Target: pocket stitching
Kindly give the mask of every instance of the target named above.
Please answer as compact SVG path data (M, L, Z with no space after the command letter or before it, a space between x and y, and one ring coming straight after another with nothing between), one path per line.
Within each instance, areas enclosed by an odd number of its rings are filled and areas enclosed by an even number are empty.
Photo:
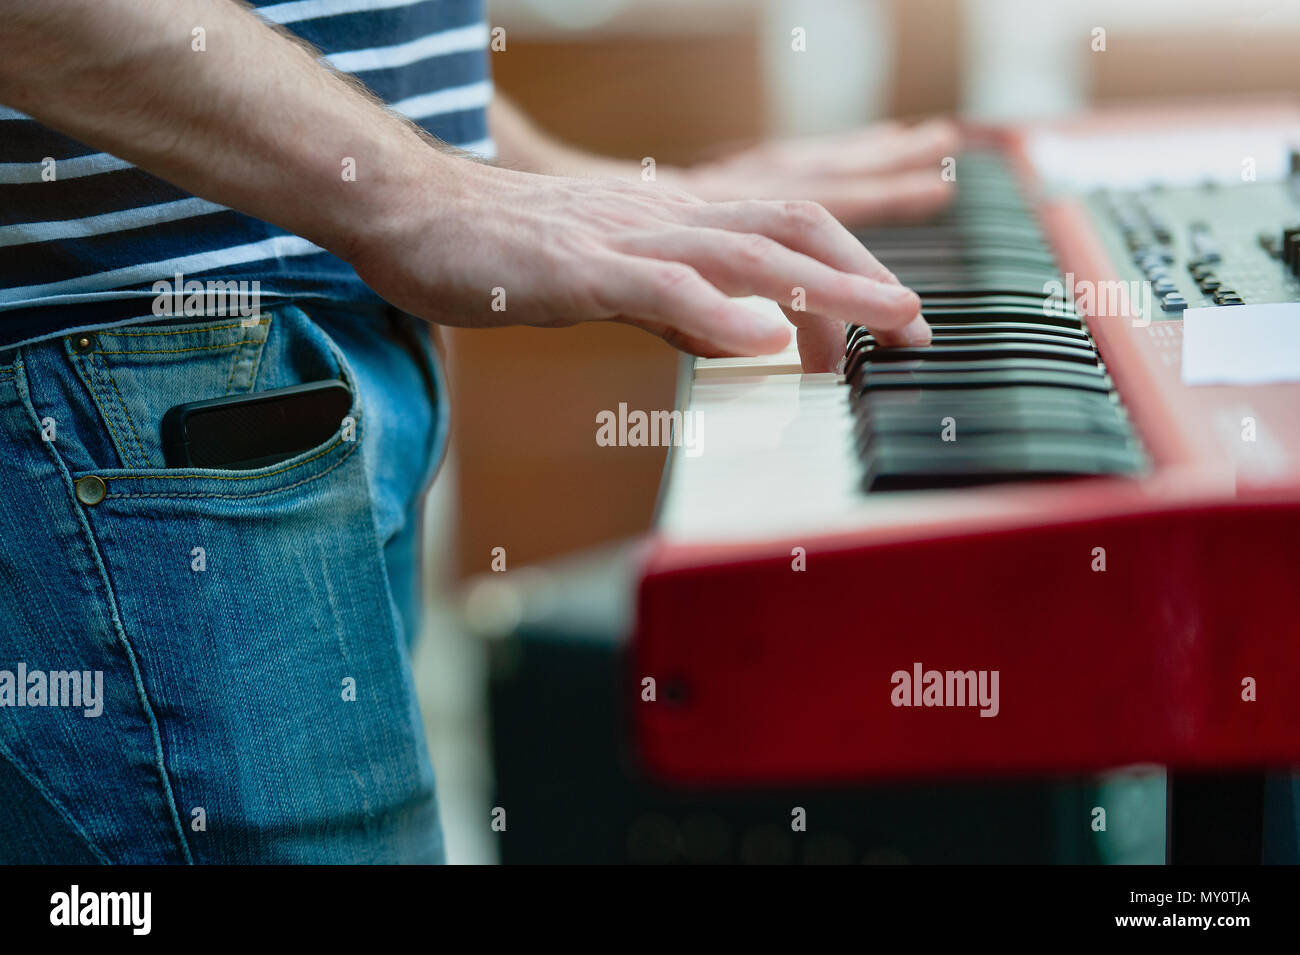
M232 358L230 372L227 379L224 394L229 395L234 382L235 374L241 363L244 346L254 346L254 350L250 355L255 367L249 380L249 390L251 390L256 378L256 370L260 363L261 358L267 338L258 339L245 336L241 340ZM263 324L270 324L259 322L259 326Z
M137 449L140 455L140 460L145 463L149 460L138 432L134 425L132 418L110 369L105 364L105 372L112 387L127 423L135 440Z
M122 350L97 350L92 354L105 355L138 355L186 353L194 351L226 349L242 347L248 341L243 340L236 342L213 345L193 346L185 348L149 350L140 349Z
M119 424L115 423L116 417L101 399L100 388L96 382L97 375L91 357L83 358L73 355L74 367L78 373L108 429L114 445L125 458L125 452L130 449L128 443L123 440L119 433ZM124 459L124 466L130 467L132 463ZM121 399L119 391L118 396L119 403ZM121 409L124 415L126 409ZM113 383L115 391L117 386Z
M357 439L351 442L354 446L337 461L318 473L284 486L245 494L222 494L199 492L167 492L107 493L105 499L152 498L199 498L237 500L248 499L283 492L323 477L346 462L360 444L360 427ZM147 480L155 478L183 478L197 480L225 480L229 481L250 480L271 476L291 470L327 454L343 442L341 438L311 458L269 474L240 477L190 474L186 475L130 475L119 477L109 477L108 481L131 480Z
M270 338L271 332L270 325L274 315L268 312L265 323L267 327L266 334L262 341L261 347L257 349L253 361L253 366L250 373L247 391L251 393L256 389L257 381L263 359L266 352L266 345Z
M237 324L231 324L207 326L197 326L171 330L133 331L121 331L111 328L102 333L107 337L146 337L189 334L237 328L251 328L256 326L245 326L242 322ZM257 326L268 324L268 319L259 319Z
M242 346L248 342L241 342L239 348L237 348L232 358L230 370L228 375L223 394L228 395L230 394L232 384L234 379L235 371L239 366L242 352Z

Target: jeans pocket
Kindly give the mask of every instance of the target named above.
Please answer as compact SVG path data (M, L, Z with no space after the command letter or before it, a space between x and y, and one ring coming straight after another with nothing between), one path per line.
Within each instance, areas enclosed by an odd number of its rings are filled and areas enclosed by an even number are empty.
M74 481L93 475L105 484L105 498L215 497L220 498L256 497L299 486L328 472L359 447L363 424L360 396L346 358L326 332L298 307L284 305L249 320L230 319L219 322L179 323L147 327L131 326L66 340L63 346L97 413L102 447L114 448L120 461L106 462L107 452L89 452L72 468ZM339 379L353 390L352 406L327 440L282 462L247 470L204 467L167 468L163 456L160 426L166 412L177 405L235 394L261 392L303 383Z
M171 405L249 392L254 387L259 363L273 318L269 312L246 319L233 318L176 321L147 326L137 325L71 336L62 340L66 359L85 388L101 418L106 435L123 468L164 468L159 428L162 416Z

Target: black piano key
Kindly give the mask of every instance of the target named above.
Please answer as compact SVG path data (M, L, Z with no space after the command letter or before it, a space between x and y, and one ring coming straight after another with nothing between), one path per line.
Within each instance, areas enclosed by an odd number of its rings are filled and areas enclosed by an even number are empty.
M967 336L1003 334L1016 336L1027 335L1046 336L1055 341L1072 342L1092 347L1092 340L1082 328L1024 321L1002 322L956 322L933 320L926 316L933 335ZM849 325L846 329L847 347L851 348L859 340L874 341L874 334L862 325Z
M1037 335L1049 337L1056 340L1084 343L1093 348L1091 339L1083 329L1071 327L1030 322L971 322L955 323L940 321L929 322L933 334L960 335L1008 334L1013 335Z
M1092 350L1096 349L1084 330L1032 323L1008 323L972 323L966 324L930 323L932 341L967 342L973 343L998 341L1019 342L1040 342L1046 344L1057 344ZM849 326L847 336L846 349L849 353L861 345L873 345L877 343L876 336L863 326Z
M977 345L986 344L1038 344L1069 348L1087 352L1095 359L1096 355L1093 345L1086 337L1068 337L1042 333L994 332L971 333L964 331L950 331L945 328L936 331L932 329L932 342L937 345L941 343L950 345L963 344Z
M932 373L956 376L967 374L1020 370L1061 371L1098 378L1108 378L1106 370L1100 363L1093 365L1073 363L1059 358L963 358L948 360L921 357L902 359L894 362L874 363L863 363L858 374L864 376L897 375L907 373Z
M984 295L1006 295L1027 297L1042 302L1046 297L1043 282L1038 280L973 278L947 282L931 280L903 282L921 296L924 305L927 299L968 298Z
M989 441L971 440L950 442L939 454L929 440L911 444L907 439L898 439L883 446L873 448L868 459L864 483L868 490L896 490L970 486L1012 480L1076 477L1134 473L1142 468L1142 456L1134 450L1115 446L1109 441L1091 441L1087 435L1073 435L1056 439Z
M982 283L995 283L1006 284L1018 290L1032 293L1036 290L1042 298L1047 296L1047 288L1059 282L1057 270L1053 267L1020 266L1014 263L996 263L985 266L973 265L968 267L919 264L894 268L887 259L882 259L882 263L891 269L902 283L909 286L918 285L930 285L948 287Z
M946 464L944 457L960 457L963 466L977 471L983 463L1009 455L1049 454L1063 448L1100 457L1112 463L1107 473L1133 473L1141 470L1145 460L1138 446L1126 436L1100 431L1074 429L1070 430L961 432L956 440L944 441L939 434L881 433L858 437L857 449L869 471L877 457L890 458L897 464L902 455L925 457L935 464L921 463L923 469ZM947 467L939 467L940 473L952 473ZM954 452L960 446L959 456Z
M1016 386L1027 386L1069 388L1108 394L1112 385L1108 377L1073 371L1019 368L1007 370L968 371L955 374L950 371L918 371L874 373L865 367L852 379L857 396L884 390L1002 388Z
M929 227L911 233L891 236L854 233L863 244L886 255L895 254L909 254L919 250L932 249L967 251L995 248L1021 251L1056 259L1050 247L1034 229L1005 225L982 229L973 226Z
M900 280L920 294L923 314L932 327L932 344L924 347L882 347L865 327L846 327L846 373L857 443L867 468L866 485L870 490L967 485L991 481L1133 472L1143 466L1142 452L1109 377L1074 303L1048 293L1064 286L1054 252L1012 172L997 151L983 150L962 153L960 185L953 202L929 223L864 229L855 233ZM942 441L945 418L956 419L957 441ZM1134 240L1142 245L1146 234L1134 231Z
M939 341L927 346L862 348L857 354L865 361L883 364L917 360L932 361L974 361L988 359L1051 359L1094 366L1099 364L1097 356L1091 350L1052 344L1030 343L976 343Z
M1018 306L978 306L962 308L948 308L941 305L922 308L922 314L931 325L1000 322L1022 322L1082 330L1082 321L1076 316L1068 313Z
M1089 361L1097 361L1096 351L1088 340L1033 333L1024 334L1003 332L996 333L964 334L940 330L932 332L932 346L985 345L1001 344L1010 345L1046 345L1069 348L1088 356ZM892 347L878 345L874 337L866 332L850 339L847 352L851 359L858 350L871 347Z
M898 272L913 268L979 269L992 268L1042 269L1054 274L1057 270L1056 258L1046 251L1008 247L987 246L977 251L966 249L938 247L931 245L912 249L898 249L880 250L877 257L893 271Z
M929 297L922 295L923 308L928 305L955 309L978 307L1000 307L1004 306L1034 308L1078 317L1078 312L1074 305L1059 299L1049 298L1041 290L1031 295L1016 294L1010 295L988 294L963 298L939 295Z
M950 408L948 414L940 414L938 409L924 412L900 407L889 413L879 413L861 420L859 431L867 438L900 434L932 437L941 441L946 421L950 419L955 423L957 437L995 433L1089 433L1106 434L1129 441L1130 429L1126 420L1105 406L1067 408L1048 407L974 411L965 407Z
M982 463L977 467L957 467L927 466L930 459L922 456L901 458L887 457L876 460L869 469L863 482L864 490L876 492L891 491L952 489L1018 481L1064 479L1132 473L1134 469L1121 462L1089 456L1075 456L1065 459L1018 453Z
M1082 349L1068 349L1064 351L1040 351L1034 354L1016 346L990 346L973 351L965 350L961 344L940 344L936 346L903 346L872 348L860 345L847 358L844 373L846 379L853 380L861 374L883 374L909 372L947 372L952 374L1022 369L1052 370L1057 369L1090 373L1103 378L1107 373L1093 351ZM1007 349L1001 354L994 349Z
M933 435L918 435L906 433L877 436L868 453L873 456L923 455L943 464L943 458L959 458L966 465L975 465L983 458L993 458L1010 454L1063 455L1069 453L1104 455L1120 467L1131 470L1143 466L1143 456L1135 444L1125 438L1117 440L1115 435L1102 432L1062 432L1020 433L988 432L979 434L963 433L958 423L955 440L945 441Z
M911 390L881 391L870 394L870 401L856 401L853 406L854 414L860 419L873 419L877 416L904 412L937 413L943 416L955 416L958 412L973 413L992 413L1009 411L1060 410L1083 414L1108 414L1127 417L1113 394L1078 390L1022 385L1003 388L979 389L946 389L933 391Z

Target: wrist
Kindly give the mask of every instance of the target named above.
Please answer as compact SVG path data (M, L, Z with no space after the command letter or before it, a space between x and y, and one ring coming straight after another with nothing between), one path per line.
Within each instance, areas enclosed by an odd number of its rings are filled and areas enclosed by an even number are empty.
M427 232L443 218L440 214L468 192L468 182L479 169L474 161L443 151L424 141L417 140L389 157L376 157L366 164L372 168L364 175L359 166L355 181L345 181L341 192L345 200L333 206L316 242L334 254L357 267L416 235Z

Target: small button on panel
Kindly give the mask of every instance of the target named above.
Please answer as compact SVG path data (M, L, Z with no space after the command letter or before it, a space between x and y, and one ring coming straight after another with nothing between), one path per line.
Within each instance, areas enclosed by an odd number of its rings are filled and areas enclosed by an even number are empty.
M1086 203L1121 281L1144 285L1150 294L1144 297L1156 304L1152 318L1160 321L1179 320L1186 308L1278 302L1300 302L1300 193L1285 182L1235 182L1218 185L1156 185L1138 189L1098 191L1087 197Z

